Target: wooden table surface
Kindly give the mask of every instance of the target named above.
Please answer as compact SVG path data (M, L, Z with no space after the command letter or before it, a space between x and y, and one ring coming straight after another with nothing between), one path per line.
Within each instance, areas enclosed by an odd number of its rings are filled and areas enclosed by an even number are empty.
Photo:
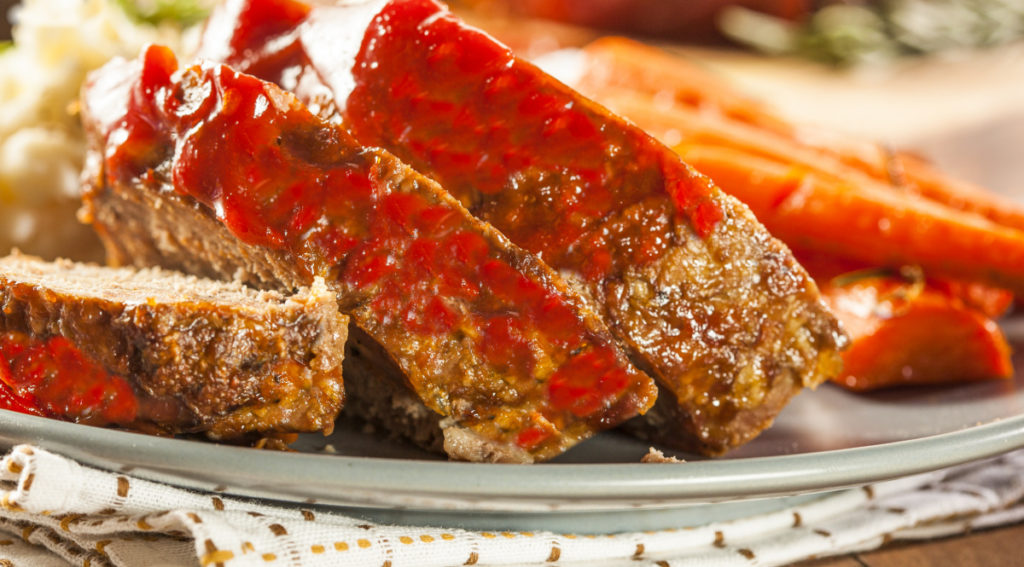
M961 536L914 543L899 543L890 545L878 550L841 557L802 562L793 567L994 567L1024 564L1024 524L1016 524Z

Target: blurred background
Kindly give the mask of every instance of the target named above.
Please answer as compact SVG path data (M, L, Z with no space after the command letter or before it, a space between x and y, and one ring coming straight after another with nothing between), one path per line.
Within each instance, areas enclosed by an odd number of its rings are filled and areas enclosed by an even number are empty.
M15 0L0 0L0 8L5 16L0 25L0 40L11 40L10 28L10 24L6 15L9 13L10 9L16 2Z
M624 34L658 46L710 71L799 124L850 134L914 152L934 161L950 173L1014 197L1024 196L1024 158L1024 0L452 0L453 10L528 57L579 47L605 34ZM82 249L69 255L95 259L102 257L95 239L75 222L77 175L85 146L73 111L79 85L86 72L116 54L132 56L141 44L155 40L187 50L188 26L198 21L211 0L28 0L13 49L5 40L0 61L0 245L17 245L48 257L50 243L82 242ZM10 40L10 22L15 0L0 0L0 38Z

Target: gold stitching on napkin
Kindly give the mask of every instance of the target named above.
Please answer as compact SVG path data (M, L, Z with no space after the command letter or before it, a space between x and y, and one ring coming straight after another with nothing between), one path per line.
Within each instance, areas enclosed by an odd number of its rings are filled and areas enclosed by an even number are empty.
M22 511L21 506L14 502L10 502L10 493L5 493L0 501L0 506L6 509L14 511Z
M206 538L204 545L207 552L200 560L202 567L212 564L215 564L219 567L223 567L225 562L234 558L234 553L229 550L218 550L216 546L212 540Z
M28 542L29 538L32 534L38 527L34 525L29 525L24 527L21 534L24 541Z
M126 498L128 494L130 487L130 482L128 478L123 476L117 476L117 493L118 497L122 498Z
M70 524L74 523L81 519L85 515L81 514L69 514L62 517L60 521L60 528L64 531L70 531Z

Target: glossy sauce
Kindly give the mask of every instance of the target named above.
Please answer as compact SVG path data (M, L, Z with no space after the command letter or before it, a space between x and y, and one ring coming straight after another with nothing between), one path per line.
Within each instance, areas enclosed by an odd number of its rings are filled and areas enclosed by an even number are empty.
M484 33L468 28L434 0L390 1L371 23L352 72L356 85L346 102L345 115L360 142L386 147L436 179L471 210L497 227L514 241L560 269L571 269L592 282L613 276L626 268L655 261L672 241L672 219L642 218L630 227L629 242L609 242L603 225L609 216L641 201L660 200L675 206L675 213L687 219L697 234L705 238L722 218L711 186L637 128L625 128L604 111L520 59Z
M338 110L359 143L382 146L437 181L475 214L585 288L620 341L673 395L662 396L663 420L653 420L659 435L685 448L717 454L748 439L765 426L791 392L830 373L842 335L831 316L819 304L815 289L789 255L755 222L673 152L643 132L521 60L489 36L461 23L435 0L370 0L341 6L316 5L296 28L306 58L300 65L321 77L331 90ZM269 55L258 46L232 41L237 57L254 62ZM254 13L296 0L237 0ZM245 21L235 21L234 37L245 37ZM206 36L212 45L228 43L216 34ZM313 100L302 87L294 89L301 100Z
M34 338L18 331L0 333L0 408L36 415L51 417L95 425L129 425L139 417L139 402L131 386L124 378L107 373L102 366L89 358L65 338L57 336L46 339Z
M348 22L364 17L353 6L316 8L291 0L259 0L246 3L227 38L210 33L204 41L205 54L294 92L307 104L335 106L359 142L383 147L438 181L476 215L496 226L516 243L560 269L571 269L594 283L627 269L656 260L672 241L671 229L677 215L689 222L698 235L706 237L723 217L709 182L679 162L677 157L636 128L624 128L604 111L521 60L485 34L465 26L434 0L369 3L373 9L383 6L365 30ZM642 219L628 227L627 241L610 243L605 223L611 215L633 204L659 200L674 210L668 219ZM357 46L352 69L343 68Z
M399 357L410 356L405 368L427 405L447 415L451 410L449 396L467 396L473 404L461 417L494 428L528 450L535 449L564 425L580 419L599 424L617 422L650 403L654 393L648 378L628 364L609 340L591 333L574 307L544 277L488 234L460 207L381 150L358 146L343 129L325 124L276 87L221 66L192 67L175 77L176 63L167 49L149 48L138 82L132 87L128 112L109 135L107 174L123 185L150 180L156 175L170 176L175 190L205 204L242 242L291 252L301 273L327 277L338 288L340 304L385 346L390 344ZM414 340L423 345L463 344L496 376L507 399L488 399L455 372L430 377L420 370L441 367L444 354L429 346L399 353ZM510 407L519 412L511 423L485 424Z

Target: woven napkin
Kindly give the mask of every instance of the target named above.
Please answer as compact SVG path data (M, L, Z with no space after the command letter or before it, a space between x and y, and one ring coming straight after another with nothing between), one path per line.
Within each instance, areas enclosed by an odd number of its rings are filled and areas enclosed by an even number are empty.
M602 566L779 565L804 559L867 550L895 540L937 537L1024 520L1024 451L939 471L837 492L803 505L780 511L701 527L597 536L532 532L486 532L373 524L321 509L275 506L220 494L195 492L89 467L36 447L20 444L0 461L0 566L103 565L303 566L336 565L382 567L473 565L593 565ZM686 467L683 463L650 465Z

